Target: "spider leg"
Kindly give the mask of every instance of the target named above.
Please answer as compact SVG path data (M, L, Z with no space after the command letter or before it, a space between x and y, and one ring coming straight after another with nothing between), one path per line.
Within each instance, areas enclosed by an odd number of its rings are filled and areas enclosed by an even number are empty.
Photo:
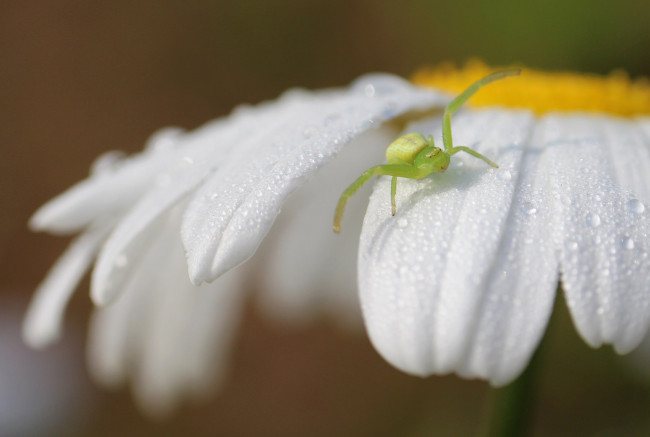
M391 182L391 212L393 216L396 214L396 204L395 200L397 183L397 176L393 176ZM388 164L399 164L411 166L412 164L406 161L402 160L398 158L394 158L390 160L389 159ZM431 135L430 137L430 141L434 141Z
M391 212L393 216L396 214L396 204L395 200L397 183L397 177L393 175L391 182Z
M336 209L333 228L335 232L340 232L340 224L345 206L348 200L358 189L374 175L384 175L393 176L393 178L401 177L413 179L419 179L424 177L432 172L425 169L417 168L410 164L385 164L370 168L366 171L343 192L340 198ZM391 188L391 199L394 203L394 192Z
M467 147L463 146L456 146L458 147L454 147L447 152L451 155L453 155L459 152L465 152L484 161L493 167L498 168L498 165L483 155Z
M443 116L442 136L444 146L447 152L451 154L454 148L453 145L451 131L451 115L454 113L470 98L482 87L497 80L510 76L520 75L521 69L515 69L513 70L505 70L494 73L479 80L474 83L449 103L445 109Z

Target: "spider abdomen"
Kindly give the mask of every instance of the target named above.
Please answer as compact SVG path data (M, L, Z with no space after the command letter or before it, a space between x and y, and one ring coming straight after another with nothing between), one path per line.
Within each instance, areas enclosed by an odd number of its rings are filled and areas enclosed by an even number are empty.
M410 163L414 162L416 155L430 145L423 135L419 133L408 133L408 134L401 136L388 146L386 153L386 157L389 162L392 160L397 159Z

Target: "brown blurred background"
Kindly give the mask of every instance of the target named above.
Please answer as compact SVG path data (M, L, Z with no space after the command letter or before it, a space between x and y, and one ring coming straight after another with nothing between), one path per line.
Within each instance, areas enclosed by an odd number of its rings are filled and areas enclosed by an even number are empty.
M89 2L71 1L8 1L0 3L0 301L0 436L29 435L107 436L112 435L339 436L470 436L479 428L489 386L452 377L420 379L404 375L383 362L363 336L340 332L325 321L310 327L293 330L273 325L249 309L237 343L232 375L224 389L206 404L189 405L162 424L145 419L135 408L127 389L113 394L93 386L86 373L83 352L89 304L86 281L72 302L63 341L43 352L27 351L19 341L19 323L32 291L66 244L65 239L29 234L25 223L39 205L86 175L93 158L110 149L137 152L151 132L168 124L191 128L228 112L235 104L273 98L289 87L303 86L311 88L344 85L365 72L384 71L407 75L423 65L478 56L495 65L517 61L535 67L601 72L623 67L633 75L650 74L650 3L641 1L597 2L585 0L536 2L392 1L295 0L279 1L136 1ZM535 436L584 435L650 435L650 381L645 382L608 348L592 351L578 338L564 308L557 315L543 363L539 404L534 417Z

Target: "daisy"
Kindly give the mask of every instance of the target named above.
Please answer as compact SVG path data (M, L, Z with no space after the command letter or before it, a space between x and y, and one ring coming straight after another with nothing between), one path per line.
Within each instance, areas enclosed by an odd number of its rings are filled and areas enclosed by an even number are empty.
M43 206L31 219L31 228L58 233L80 233L37 291L24 323L24 339L33 346L47 345L59 335L64 308L75 287L92 263L91 296L96 305L88 343L91 372L101 381L112 386L131 378L139 404L153 414L169 411L181 399L216 387L225 370L230 341L250 278L255 278L265 309L283 318L306 319L323 307L355 324L354 261L358 242L358 288L365 325L374 346L384 358L402 371L423 376L455 372L466 378L483 378L498 386L510 382L522 372L545 331L559 280L579 334L593 347L611 343L622 354L640 344L650 325L650 278L648 202L650 198L650 120L639 116L650 109L650 87L617 74L607 78L539 73L524 69L522 77L491 85L477 94L474 107L461 110L453 117L453 140L495 160L500 168L488 168L475 158L456 155L448 171L419 180L399 179L396 216L391 216L390 177L377 179L360 232L363 193L350 200L340 237L331 232L331 221L339 194L365 169L380 162L385 147L403 132L422 132L441 144L441 114L450 96L491 71L476 62L459 71L448 66L416 75L416 85L389 75L364 76L347 88L312 92L294 89L275 101L236 109L232 114L189 133L170 128L154 135L143 153L127 158L112 153L99 159L90 177Z

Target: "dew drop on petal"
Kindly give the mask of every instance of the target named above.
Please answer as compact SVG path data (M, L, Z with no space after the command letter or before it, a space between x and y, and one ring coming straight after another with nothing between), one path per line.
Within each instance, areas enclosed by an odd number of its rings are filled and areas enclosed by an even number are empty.
M317 135L318 134L318 130L314 127L308 127L303 130L303 136L307 139L311 138Z
M382 110L382 116L387 119L389 119L393 118L397 115L397 111L399 107L396 102L388 102L387 106Z
M176 127L169 127L167 128L163 128L151 135L145 146L145 150L151 151L155 153L161 152L165 153L173 149L179 142L180 137L184 133L183 129Z
M628 202L627 206L628 210L629 211L635 214L642 214L645 210L645 205L637 199L633 199Z
M399 228L404 228L408 226L408 220L405 218L400 218L397 223Z
M526 214L529 215L535 215L537 212L537 207L533 204L530 202L526 202L523 204L523 208Z
M367 84L364 88L364 94L368 97L374 97L376 93L375 86L372 84Z
M324 121L323 124L324 127L328 127L333 124L336 120L340 118L340 114L331 114L327 116Z
M586 218L586 221L587 225L593 228L598 227L601 223L601 219L599 215L594 213L589 213Z
M625 236L622 240L622 247L627 250L631 250L634 249L635 245L634 241L632 238Z
M368 119L362 122L360 128L361 130L365 130L378 127L378 126L375 122L374 118L372 118L372 114L370 114Z
M93 174L98 174L113 170L119 166L119 165L126 156L125 152L117 151L110 151L101 155L92 163L90 173Z
M498 173L499 180L500 179L504 181L510 181L512 177L510 171L506 170Z

